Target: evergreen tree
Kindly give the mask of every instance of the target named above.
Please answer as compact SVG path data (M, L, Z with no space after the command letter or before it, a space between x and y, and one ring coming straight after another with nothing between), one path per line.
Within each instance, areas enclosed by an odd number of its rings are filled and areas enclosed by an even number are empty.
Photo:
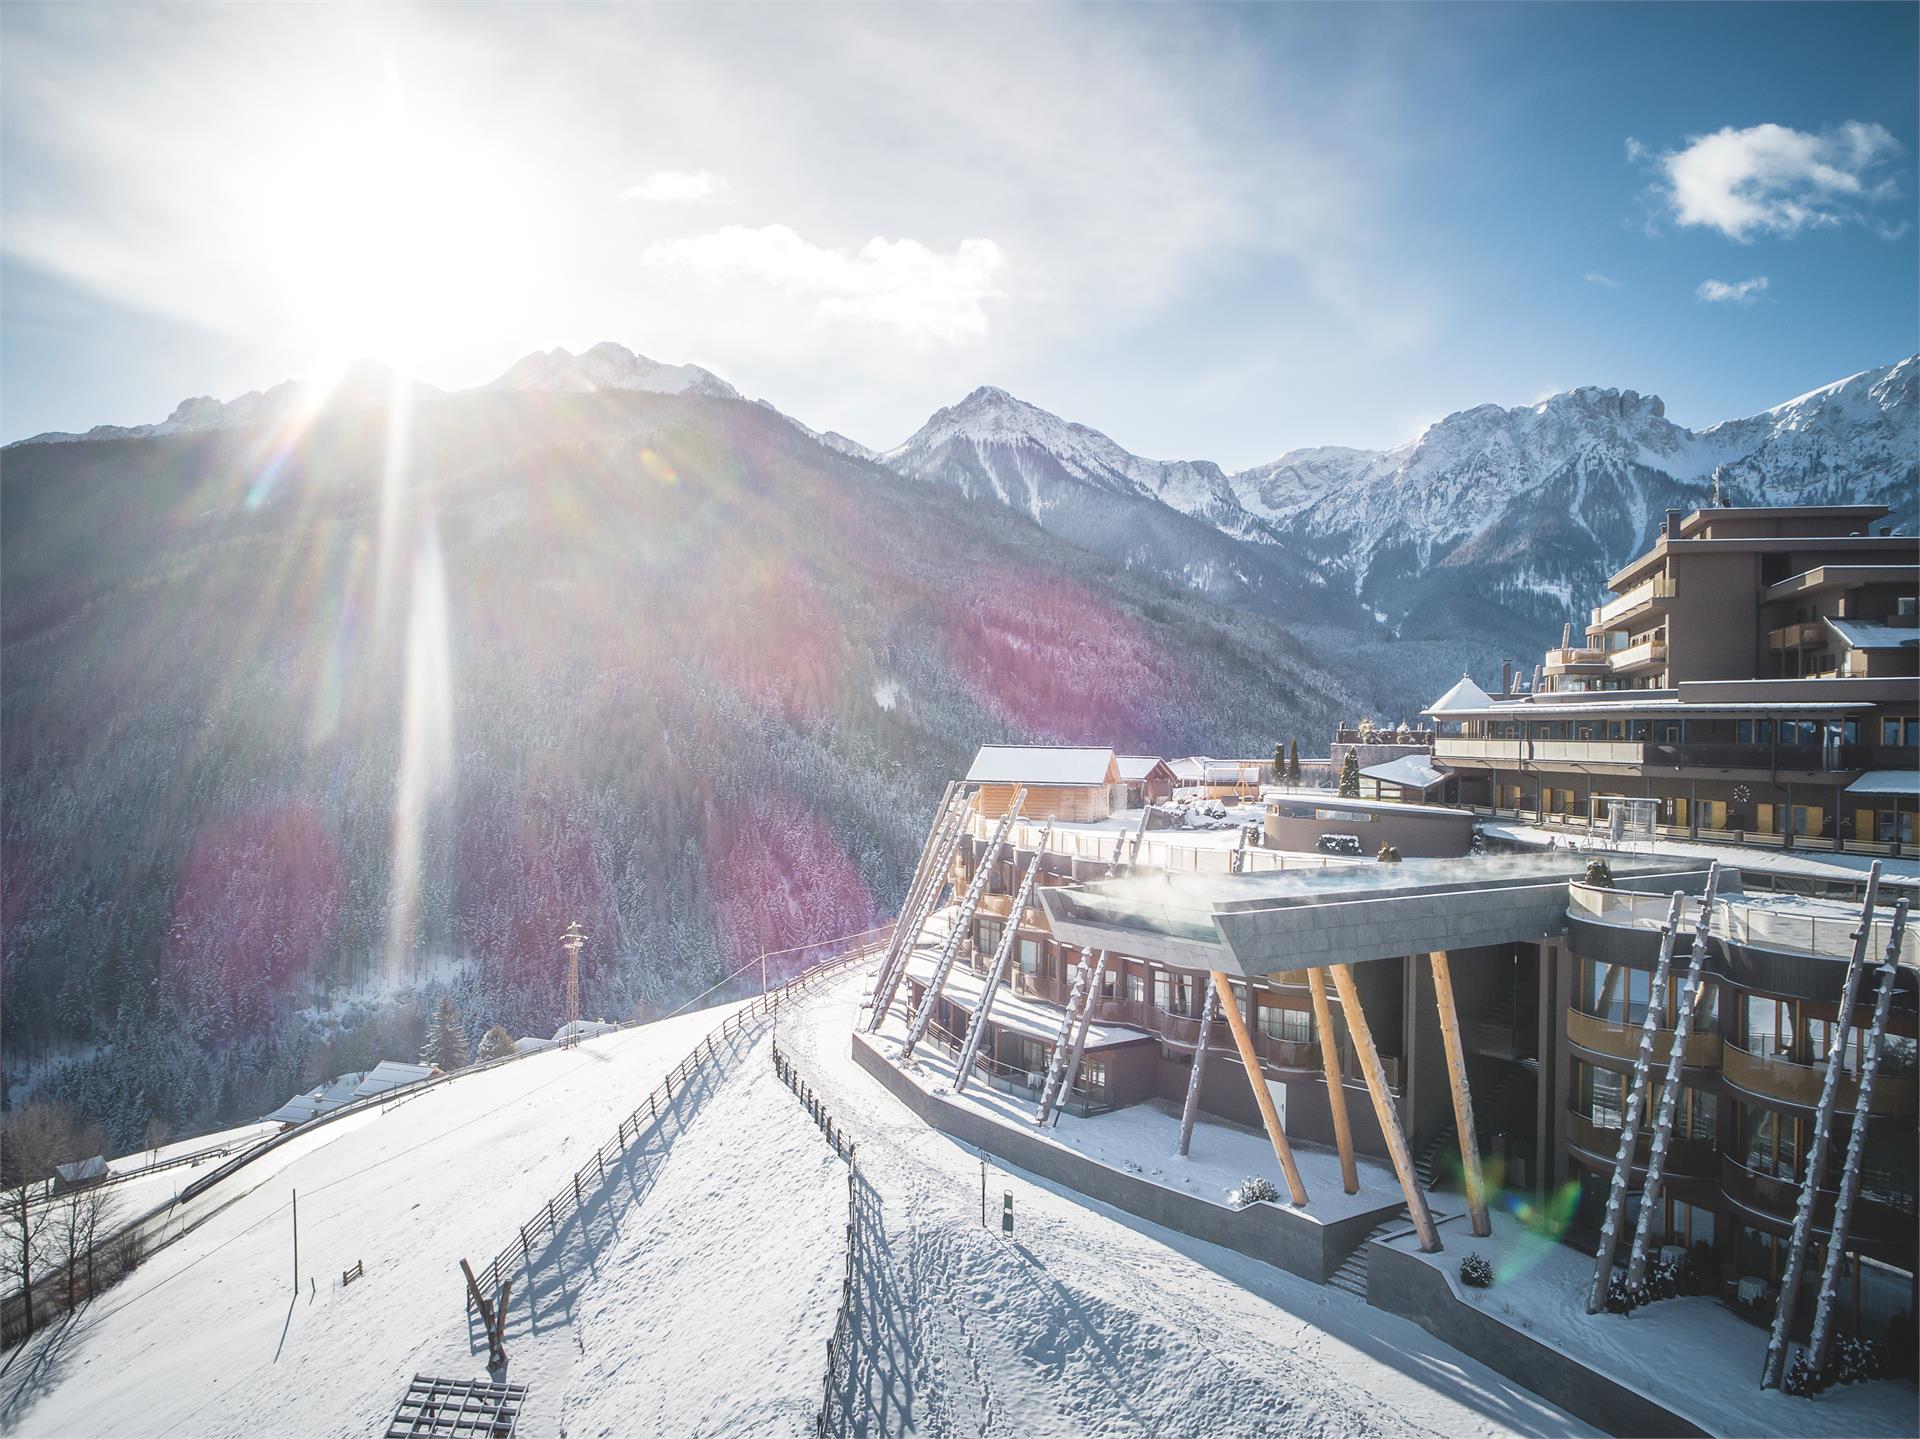
M469 1061L469 1053L458 1013L450 996L443 996L438 1005L420 1056L421 1062L449 1072L466 1066Z
M476 1062L485 1062L517 1053L516 1044L506 1030L499 1024L495 1024L484 1035L476 1055Z
M1287 780L1287 770L1285 746L1280 742L1276 741L1274 746L1273 763L1273 775L1275 784L1284 784Z
M1349 748L1343 760L1338 785L1338 796L1344 798L1358 798L1360 794L1360 770L1356 748Z
M1301 770L1298 752L1297 738L1289 740L1286 781L1290 785L1298 787L1301 780Z

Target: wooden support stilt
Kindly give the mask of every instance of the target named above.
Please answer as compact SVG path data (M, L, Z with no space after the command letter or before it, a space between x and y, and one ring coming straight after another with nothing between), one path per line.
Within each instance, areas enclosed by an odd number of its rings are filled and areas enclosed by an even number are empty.
M1042 829L1032 860L1011 905L1006 924L991 964L984 978L984 986L957 1063L954 1086L955 1093L963 1093L971 1079L973 1064L1007 964L1015 944L1021 914L1030 901L1043 863L1051 829L1050 820Z
M1693 1010L1704 982L1713 906L1718 882L1718 862L1712 864L1696 922L1688 968L1682 979L1667 1066L1651 1132L1648 1158L1634 1238L1625 1278L1629 1290L1636 1290L1644 1283L1655 1224L1658 1219L1664 1181L1665 1161L1680 1092L1686 1045L1690 1034Z
M1324 1079L1328 1092L1337 1149L1340 1159L1344 1193L1358 1193L1357 1167L1350 1118L1336 1044L1336 1036L1326 992L1326 975L1323 969L1315 967L1306 971L1312 1000Z
M1813 1374L1825 1371L1833 1337L1833 1318L1851 1213L1859 1188L1874 1085L1898 973L1909 902L1903 897L1896 904L1881 968L1873 1019L1862 1053L1855 1111L1840 1182L1810 1337L1808 1359Z
M1193 1063L1182 1112L1177 1148L1177 1153L1183 1157L1189 1155L1192 1132L1197 1116L1198 1104L1212 1023L1218 1012L1218 993L1209 983L1203 1003Z
M920 1006L913 1016L902 1051L902 1059L910 1058L929 1023L961 944L967 942L973 918L1009 833L1027 796L1027 788L1019 787L1015 791L1008 809L995 826L980 856L977 869L960 904L955 909L946 940L936 961Z
M1348 964L1331 965L1331 974L1378 1121L1402 1188L1403 1196L1425 1252L1438 1252L1442 1247L1424 1191L1420 1187L1404 1132Z
M1463 1045L1451 982L1449 957L1444 950L1429 952L1443 1043L1447 1061L1453 1109L1472 1233L1477 1237L1487 1237L1491 1232Z
M1108 951L1100 950L1086 985L1086 994L1075 1026L1071 1046L1053 1098L1052 1122L1057 1124L1058 1115L1065 1108L1079 1070L1090 1028L1093 1010L1098 1000L1101 981L1108 959Z
M1090 982L1091 968L1084 956L1074 964L1068 1002L1062 1015L1060 1028L1049 1057L1049 1062L1035 1114L1035 1124L1044 1126L1051 1117L1055 1096L1072 1049L1074 1032L1084 1003L1090 1008L1093 990Z
M503 1290L501 1306L497 1310L481 1291L470 1265L463 1257L458 1261L465 1277L470 1297L482 1318L489 1346L489 1369L496 1369L505 1365L507 1358L504 1345L505 1298L510 1289Z
M1618 1245L1641 1116L1644 1109L1648 1076L1660 1012L1664 1007L1666 990L1685 892L1676 890L1671 895L1667 917L1662 927L1662 941L1650 985L1633 1078L1627 1092L1615 1162L1587 1306L1589 1313L1599 1313L1604 1306Z
M1308 1203L1308 1195L1270 1093L1245 1019L1240 1012L1227 974L1215 970L1210 976L1222 1011L1226 1017L1269 1138L1289 1188L1292 1204L1303 1208Z
M911 893L896 923L875 988L867 1025L869 1032L878 1031L891 1007L918 939L947 884L952 857L965 833L970 800L964 786L948 789L946 814L936 821L935 829L922 858L926 873L917 888L917 898Z
M1843 1042L1830 1048L1805 1160L1805 1166L1781 1280L1781 1287L1763 1368L1762 1387L1778 1387L1784 1379L1788 1346L1802 1278L1812 1242L1812 1217L1818 1192L1824 1181L1845 1045L1844 1036L1851 1027L1861 976L1867 964L1880 872L1878 860L1870 866L1863 906L1836 1016ZM1866 1115L1864 1100L1854 1120L1855 1128L1865 1127Z

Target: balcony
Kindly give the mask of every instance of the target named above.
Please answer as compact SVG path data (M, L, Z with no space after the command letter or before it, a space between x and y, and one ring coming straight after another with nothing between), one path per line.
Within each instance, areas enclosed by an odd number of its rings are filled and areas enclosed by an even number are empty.
M1530 741L1530 758L1537 762L1558 761L1589 763L1608 763L1638 765L1642 763L1646 746L1640 741L1602 740L1557 740L1542 739Z
M1608 666L1610 671L1617 674L1629 672L1665 663L1666 657L1666 639L1662 636L1637 639L1626 647L1608 652Z
M1684 1137L1676 1132L1669 1137L1666 1165L1667 1172L1672 1176L1711 1179L1719 1175L1718 1156L1713 1140ZM1599 1124L1572 1107L1567 1113L1569 1143L1600 1160L1611 1162L1618 1156L1621 1129ZM1645 1170L1651 1147L1651 1122L1643 1122L1636 1138L1633 1160L1634 1167Z
M1607 628L1665 607L1666 602L1676 595L1676 583L1668 577L1658 576L1632 588L1590 612L1593 627Z
M1590 1016L1570 1008L1566 1013L1566 1033L1570 1042L1588 1050L1629 1062L1637 1058L1642 1026L1636 1022L1631 1025ZM1722 1064L1722 1041L1720 1035L1696 1031L1689 1033L1683 1059L1684 1066L1696 1068L1719 1068ZM1673 1030L1656 1027L1654 1052L1657 1058L1671 1053Z
M1832 745L1708 743L1689 742L1680 744L1653 744L1646 747L1645 764L1658 766L1800 771L1836 773L1870 768L1869 747L1859 744L1836 744Z
M1433 753L1438 758L1457 758L1491 760L1517 761L1525 757L1526 741L1515 738L1497 738L1473 736L1442 736L1435 739Z
M1605 671L1608 667L1608 657L1606 652L1597 648L1563 647L1546 651L1544 668L1549 675L1575 671Z
M1746 1167L1730 1155L1720 1155L1721 1188L1729 1198L1746 1208L1791 1224L1797 1209L1800 1189L1798 1179L1785 1179ZM1911 1195L1903 1200L1872 1197L1863 1192L1858 1196L1850 1218L1849 1238L1856 1241L1912 1244L1914 1211ZM1839 1168L1837 1159L1829 1163L1827 1182L1815 1191L1812 1221L1814 1229L1831 1233L1836 1196Z
M1825 1064L1803 1064L1780 1055L1756 1055L1730 1042L1724 1044L1723 1071L1729 1083L1756 1096L1810 1109L1817 1107L1826 1071ZM1908 1116L1920 1109L1920 1091L1913 1074L1895 1074L1883 1069L1876 1075L1871 1114L1877 1116ZM1858 1078L1843 1072L1836 1098L1837 1109L1852 1113L1858 1102Z
M1822 623L1796 623L1768 631L1767 641L1769 650L1788 650L1806 648L1824 648L1828 642L1828 631Z

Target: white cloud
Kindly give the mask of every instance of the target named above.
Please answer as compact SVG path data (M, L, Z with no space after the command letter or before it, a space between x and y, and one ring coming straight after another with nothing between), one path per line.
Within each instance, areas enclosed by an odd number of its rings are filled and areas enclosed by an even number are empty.
M644 265L681 270L710 282L753 280L813 304L816 323L848 319L881 325L914 342L962 343L985 335L989 323L982 301L995 295L994 277L1004 261L999 247L991 239L963 238L951 254L940 254L916 240L873 237L856 254L812 244L787 225L773 224L755 228L731 224L709 233L656 242L642 254Z
M623 200L665 203L699 201L725 192L728 187L725 178L706 170L691 172L672 170L663 170L651 174L644 180L623 190L618 197Z
M1878 124L1851 121L1817 134L1769 123L1693 137L1683 149L1653 157L1664 179L1658 192L1678 224L1713 229L1743 243L1763 234L1792 235L1804 229L1868 220L1870 207L1898 197L1899 188L1885 170L1904 150L1888 131ZM1629 142L1629 158L1648 152Z
M1583 278L1586 283L1612 289L1622 288L1623 281L1600 272L1587 272Z
M1759 292L1765 291L1769 286L1768 277L1762 275L1735 282L1727 282L1716 279L1707 279L1698 286L1696 294L1702 302L1717 303L1751 304Z

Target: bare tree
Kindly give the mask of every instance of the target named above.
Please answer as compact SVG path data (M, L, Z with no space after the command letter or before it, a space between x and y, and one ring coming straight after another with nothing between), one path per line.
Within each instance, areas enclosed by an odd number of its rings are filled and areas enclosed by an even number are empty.
M71 1112L64 1105L26 1104L6 1114L0 1134L0 1183L5 1185L5 1244L0 1245L0 1276L19 1287L23 1296L25 1332L31 1333L35 1325L33 1286L53 1247L53 1224L56 1206L48 1193L56 1165L72 1160L78 1132Z
M173 1128L171 1122L164 1116L157 1115L149 1119L144 1132L145 1148L157 1156L157 1150L168 1142L172 1136Z

